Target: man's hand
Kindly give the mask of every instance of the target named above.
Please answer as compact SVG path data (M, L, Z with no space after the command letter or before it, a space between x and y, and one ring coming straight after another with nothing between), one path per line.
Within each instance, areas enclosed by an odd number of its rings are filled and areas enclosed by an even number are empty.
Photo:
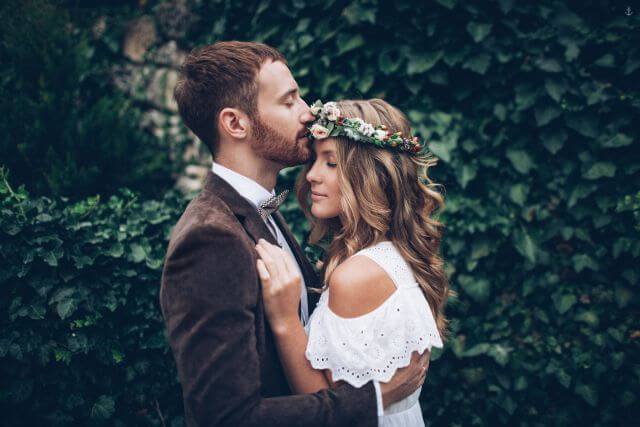
M384 408L407 397L417 390L418 388L422 386L425 380L430 358L430 351L426 350L421 356L415 351L412 355L411 363L405 368L398 369L394 375L388 383L380 383L380 388L382 395L383 404Z

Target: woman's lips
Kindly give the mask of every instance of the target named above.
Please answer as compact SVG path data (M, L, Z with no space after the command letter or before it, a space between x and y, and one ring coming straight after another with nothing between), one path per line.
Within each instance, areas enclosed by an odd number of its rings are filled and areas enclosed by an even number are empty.
M312 191L311 196L312 201L319 201L326 198L327 196L317 193L313 192Z

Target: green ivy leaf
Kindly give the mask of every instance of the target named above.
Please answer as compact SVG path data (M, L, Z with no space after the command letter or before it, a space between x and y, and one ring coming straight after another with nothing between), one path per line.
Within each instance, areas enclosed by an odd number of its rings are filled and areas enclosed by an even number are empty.
M557 118L562 114L562 110L552 105L548 105L543 107L535 107L535 116L537 124L540 127L545 126L553 120Z
M491 32L492 26L491 24L486 24L474 22L469 22L466 27L467 31L471 36L473 38L474 42L478 43L485 39L487 35Z
M365 73L363 77L357 82L357 87L360 92L364 94L368 92L371 87L373 86L375 73L371 72L369 73Z
M538 95L537 89L533 86L527 83L528 84L517 84L515 87L515 96L516 106L518 110L522 111L527 109L534 105L535 102Z
M457 2L456 0L436 0L437 3L450 10L453 9Z
M481 303L487 301L490 293L490 283L487 279L477 278L465 275L461 275L457 278L463 290L475 301Z
M563 387L568 388L570 387L571 383L571 378L569 374L563 369L559 368L555 373L556 377L558 381Z
M473 180L476 176L477 172L477 165L463 165L460 171L457 175L458 180L462 188L466 188L469 182Z
M402 62L400 57L394 59L391 52L383 51L378 57L378 63L380 71L385 75L389 75L397 72Z
M135 263L142 262L146 257L146 253L143 247L140 245L136 243L132 243L130 246L131 253L130 251L131 258Z
M617 133L614 137L606 139L602 144L603 147L608 148L615 148L627 146L632 144L633 142L632 138L622 133Z
M561 294L557 293L552 296L553 303L556 309L560 314L566 313L577 301L575 295L569 294Z
M534 241L524 228L516 229L513 235L514 245L518 252L528 260L532 263L536 263L536 255L537 249L536 245Z
M595 61L595 65L602 67L614 67L615 65L615 59L613 55L609 53L607 53Z
M523 174L527 174L535 165L528 154L524 150L516 149L508 149L506 153L507 158L509 159L513 166L519 173Z
M585 323L590 326L594 328L599 325L599 318L597 314L592 310L583 310L574 317L575 320L581 322Z
M92 407L90 415L92 419L102 420L106 420L111 418L114 412L115 408L115 404L114 399L110 396L105 395L101 395L97 400Z
M561 72L562 68L560 64L557 60L553 59L540 59L536 61L536 65L542 70L547 72L554 73Z
M590 180L593 180L605 177L610 178L614 176L616 171L616 167L613 163L609 162L596 162L587 169L585 173L583 173L583 177Z
M508 348L500 344L493 344L488 351L488 355L494 359L498 364L502 366L506 366L509 360L509 354L511 350Z
M488 69L491 63L491 57L486 54L479 54L472 57L463 64L463 68L468 69L482 75L484 75Z
M586 268L588 268L592 270L597 271L599 267L596 261L587 254L577 254L572 257L573 266L575 271L579 273Z
M586 384L577 384L574 390L576 394L580 396L591 406L596 407L598 402L598 394L596 390L590 385Z
M298 40L298 44L301 49L303 49L309 46L314 40L314 39L311 35L307 34L304 34L300 36Z
M349 34L339 33L337 40L338 50L337 54L342 55L355 49L362 47L365 43L363 36L359 34L351 36L347 35Z
M75 311L76 307L75 301L72 299L65 299L56 305L56 310L61 319L65 319L71 315Z
M568 87L563 79L552 79L550 78L545 80L545 88L550 97L556 101L556 102L560 102L564 93L565 93Z
M571 42L567 44L565 49L564 56L566 61L571 62L575 60L579 56L580 50L580 49L576 43Z
M431 51L433 52L424 53L415 55L410 58L407 67L407 74L411 75L423 73L429 70L436 65L438 61L442 58L443 52L441 51Z
M457 146L457 139L448 138L441 141L431 141L427 143L429 150L434 154L448 164L451 160L451 153Z
M475 357L480 355L487 354L491 347L490 344L486 343L480 343L466 350L462 353L462 357Z
M106 252L105 250L105 254L111 257L118 258L120 258L124 253L124 246L121 242L117 242L111 246Z
M553 129L545 128L540 132L540 137L544 146L550 153L555 154L563 147L566 140L568 136L566 132L562 129Z
M496 117L501 121L504 121L506 117L506 108L501 104L499 103L494 106L493 112Z
M584 136L591 138L597 138L599 135L599 122L598 118L594 114L586 113L581 114L565 115L565 119L567 126Z
M509 196L511 200L515 203L520 206L524 206L529 188L524 184L515 184L510 187Z

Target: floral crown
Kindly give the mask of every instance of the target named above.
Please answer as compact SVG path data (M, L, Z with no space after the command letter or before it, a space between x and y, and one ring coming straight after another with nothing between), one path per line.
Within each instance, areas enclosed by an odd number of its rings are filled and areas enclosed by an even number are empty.
M314 115L315 119L309 130L312 137L317 140L324 139L330 137L343 136L356 141L372 144L378 147L402 151L413 155L422 150L423 145L417 137L409 138L404 138L401 132L390 132L385 125L374 126L365 122L359 118L347 118L343 116L340 110L335 102L328 102L324 105L319 99L311 107L311 113Z

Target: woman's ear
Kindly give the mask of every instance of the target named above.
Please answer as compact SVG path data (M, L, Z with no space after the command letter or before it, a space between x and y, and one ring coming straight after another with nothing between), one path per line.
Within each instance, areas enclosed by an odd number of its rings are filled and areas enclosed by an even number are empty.
M220 135L227 135L233 139L244 139L250 134L250 122L245 113L240 110L233 108L225 108L220 111L218 124Z

